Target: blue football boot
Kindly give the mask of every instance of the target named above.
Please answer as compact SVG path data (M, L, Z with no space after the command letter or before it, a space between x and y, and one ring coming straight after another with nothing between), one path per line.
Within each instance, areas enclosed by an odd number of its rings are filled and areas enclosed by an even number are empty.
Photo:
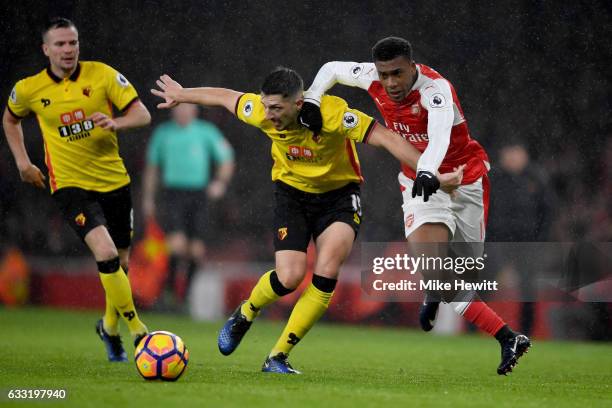
M241 312L241 307L245 302L243 301L237 308L226 322L220 331L218 337L218 347L220 352L224 355L229 355L237 348L245 334L249 329L252 323L247 320L245 316Z
M103 322L101 318L97 323L95 328L97 333L100 338L104 343L107 352L108 360L111 362L128 362L127 355L122 344L121 337L118 335L110 335L105 331L103 327Z
M293 368L288 361L288 355L284 353L279 353L274 356L270 357L266 359L262 367L262 372L274 373L285 374L301 374L301 372Z

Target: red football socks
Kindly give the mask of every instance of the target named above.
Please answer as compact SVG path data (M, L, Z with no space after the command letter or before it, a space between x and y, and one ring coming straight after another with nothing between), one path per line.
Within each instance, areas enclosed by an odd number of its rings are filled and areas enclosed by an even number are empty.
M464 318L474 324L481 330L488 333L494 337L500 329L506 324L487 304L481 301L472 301L463 312Z

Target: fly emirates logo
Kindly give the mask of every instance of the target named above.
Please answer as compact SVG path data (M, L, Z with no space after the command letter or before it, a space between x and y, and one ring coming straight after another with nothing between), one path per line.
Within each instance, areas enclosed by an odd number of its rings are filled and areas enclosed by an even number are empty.
M411 133L409 125L399 122L393 122L391 128L387 123L387 127L391 129L400 135L405 139L411 143L428 143L429 139L427 133Z

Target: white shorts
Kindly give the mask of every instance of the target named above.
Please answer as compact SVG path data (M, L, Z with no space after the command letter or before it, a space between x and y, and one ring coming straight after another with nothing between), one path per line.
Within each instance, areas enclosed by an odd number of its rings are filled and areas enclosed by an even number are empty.
M419 227L426 223L442 223L447 226L452 236L451 241L460 242L484 242L485 237L486 215L488 211L488 179L483 183L482 177L472 184L460 186L456 191L455 197L451 198L451 196L440 189L429 198L428 202L424 202L422 196L412 197L412 188L414 181L399 172L398 179L402 187L405 234L406 238Z

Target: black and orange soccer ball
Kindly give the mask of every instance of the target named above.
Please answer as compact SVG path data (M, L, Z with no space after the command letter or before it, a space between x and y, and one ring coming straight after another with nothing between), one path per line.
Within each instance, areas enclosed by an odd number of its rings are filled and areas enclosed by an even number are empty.
M140 341L135 351L135 362L138 371L144 379L149 380L175 381L179 379L186 369L189 359L189 353L184 343L180 337L168 331L156 331L148 334Z

